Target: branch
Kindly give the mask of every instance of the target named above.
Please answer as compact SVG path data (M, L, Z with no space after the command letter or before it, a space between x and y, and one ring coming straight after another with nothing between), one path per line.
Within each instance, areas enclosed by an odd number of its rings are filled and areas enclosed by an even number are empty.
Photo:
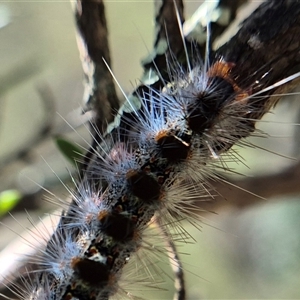
M103 59L111 66L111 62L107 34L108 34L105 13L104 5L102 0L80 0L71 3L74 5L77 30L77 38L78 46L83 67L86 78L84 101L86 105L85 110L92 109L95 113L95 124L98 131L95 137L105 129L107 123L112 121L120 102L117 96L112 77L108 69L104 63Z
M277 0L279 1L266 1L255 10L249 18L244 21L241 28L235 36L218 50L216 56L221 57L228 62L232 62L234 65L231 70L232 76L242 89L249 89L249 83L251 88L250 94L253 94L266 88L287 77L300 71L300 42L299 38L300 32L300 5L298 1ZM278 97L270 97L274 92L278 93L278 89L274 89L270 92L265 94L269 97L251 99L251 104L255 108L251 114L249 114L249 118L258 119L267 111L276 104ZM294 85L289 85L285 87L291 89Z
M215 196L211 201L203 202L197 202L201 208L207 211L219 211L222 207L229 206L235 207L240 209L244 209L250 206L264 201L273 197L278 197L286 195L300 194L300 187L299 183L300 173L300 161L298 163L274 174L261 176L249 177L241 179L224 179L224 181L228 181L229 185L221 181L210 181L210 185L215 189L219 196Z

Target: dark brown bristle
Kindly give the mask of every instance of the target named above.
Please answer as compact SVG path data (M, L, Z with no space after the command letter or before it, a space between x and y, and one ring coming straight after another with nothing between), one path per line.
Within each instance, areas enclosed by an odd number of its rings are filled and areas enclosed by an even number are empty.
M188 155L190 147L190 144L186 143L175 135L161 135L157 140L157 144L160 146L161 152L162 157L167 159L172 162L173 162L186 159Z
M132 193L137 197L145 201L149 201L156 200L159 198L161 188L159 184L154 178L142 171L131 170L126 174L128 184L129 184Z
M213 90L209 91L201 92L197 97L194 102L190 103L187 109L187 122L190 129L198 134L202 134L205 129L209 129L213 124L220 111L228 99L233 99L232 97L235 93L234 86L228 81L221 77L215 77L211 78Z
M73 259L71 265L76 275L83 281L92 286L96 286L99 287L103 286L108 283L109 277L109 271L108 267L104 264L103 263L92 260L85 258L78 258L78 257Z
M73 297L74 296L70 293L67 293L63 298L63 300L71 300Z
M131 219L121 214L113 213L109 213L105 215L102 215L99 219L101 223L101 228L105 234L112 237L114 240L122 242L132 239L134 235L134 232L135 226Z

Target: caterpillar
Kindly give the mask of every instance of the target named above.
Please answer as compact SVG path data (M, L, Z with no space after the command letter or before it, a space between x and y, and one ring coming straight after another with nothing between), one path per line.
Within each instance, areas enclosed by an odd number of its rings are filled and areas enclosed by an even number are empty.
M147 248L146 230L155 218L164 232L173 241L177 236L169 231L174 230L181 239L185 239L186 233L180 224L180 219L188 219L194 222L198 220L195 203L200 196L211 198L211 187L207 182L207 178L223 180L216 172L220 167L214 162L218 161L226 167L226 159L232 160L233 155L228 152L232 146L255 130L255 121L261 118L274 103L273 99L269 102L267 96L271 96L268 92L298 77L298 72L283 78L281 73L272 65L265 63L258 73L256 69L248 75L252 80L244 80L237 69L238 58L233 58L222 48L210 64L209 53L205 62L198 59L190 60L187 53L187 67L182 65L171 57L168 62L168 79L159 73L163 85L160 89L150 86L136 92L119 111L115 120L104 135L98 135L91 148L92 156L76 189L72 194L72 203L67 205L60 202L64 209L57 227L44 250L32 260L42 268L36 271L35 281L29 287L28 293L20 297L26 299L108 299L122 289L119 285L123 268L141 248ZM288 4L284 2L279 5L288 5L288 13L298 8L297 4ZM257 35L255 47L259 47L262 42ZM270 72L274 77L275 82L270 84Z

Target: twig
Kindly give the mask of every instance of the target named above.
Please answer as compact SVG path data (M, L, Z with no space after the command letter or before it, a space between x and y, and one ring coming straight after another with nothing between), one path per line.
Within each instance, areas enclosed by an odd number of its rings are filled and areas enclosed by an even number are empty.
M95 111L95 123L99 132L103 132L107 123L111 122L119 106L119 100L116 93L112 77L103 60L104 59L111 66L111 62L107 34L107 26L103 1L99 0L81 0L73 3L75 7L75 15L78 32L77 36L78 46L83 67L86 78L85 94L84 99L87 110L92 109Z
M172 239L172 237L168 232L161 222L160 218L155 218L155 221L157 225L160 230L160 232L165 240L166 247L166 251L168 252L169 261L175 276L174 281L175 293L173 299L174 300L185 300L186 298L186 290L184 276L184 269L182 264L175 244Z
M234 180L228 179L229 185L221 182L215 181L210 182L219 195L217 196L211 201L199 203L199 206L207 211L218 211L225 206L232 206L240 209L244 209L252 205L266 201L263 199L269 199L272 197L277 197L285 195L290 195L299 194L300 190L299 182L300 174L300 162L275 174L261 176L249 177Z
M96 144L99 143L99 134L104 132L106 127L107 123L111 122L119 107L120 102L117 96L112 77L103 60L109 65L111 65L111 61L107 34L108 35L105 12L104 4L102 0L79 0L75 2L71 1L75 11L75 16L77 28L77 42L84 73L86 78L84 94L84 102L85 104L84 111L92 110L94 113L94 117L92 121L91 132L94 137L92 141L92 146L85 156L84 163L81 167L83 172L94 152Z
M251 87L252 94L269 86L287 77L300 71L300 43L298 38L300 34L300 5L299 1L277 0L279 1L266 1L253 12L251 16L244 21L242 27L234 37L220 48L217 52L217 56L223 58L228 62L232 62L234 65L231 71L238 85L242 88L249 88L249 83L256 82ZM272 93L278 93L278 89L274 89L268 93L268 97L261 98L259 97L253 99L251 104L255 107L248 118L259 119L271 107L276 104L277 98L271 96ZM284 86L291 89L294 85ZM273 24L271 29L269 24Z
M191 18L187 20L184 24L183 28L184 34L187 40L192 41L196 41L200 46L202 58L205 54L205 48L207 40L207 27L210 26L210 35L209 37L211 45L217 40L230 25L235 19L237 14L238 9L243 5L249 1L247 0L239 0L235 1L227 0L222 0L214 1L206 0L196 11Z

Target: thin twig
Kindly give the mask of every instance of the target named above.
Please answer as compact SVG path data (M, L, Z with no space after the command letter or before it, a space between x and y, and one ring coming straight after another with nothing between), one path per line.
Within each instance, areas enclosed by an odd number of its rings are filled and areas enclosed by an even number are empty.
M86 105L86 109L92 109L96 112L95 119L95 123L99 132L103 132L107 123L111 122L120 104L115 89L112 76L103 61L103 59L111 66L111 60L108 39L108 34L104 4L102 0L81 0L76 2L72 2L75 6L75 14L77 29L77 36L78 46L83 67L86 78L85 94L84 99Z
M218 211L225 206L232 206L240 209L244 209L248 207L264 201L273 197L277 197L287 195L292 195L299 194L300 190L299 182L300 174L300 161L298 163L276 173L275 174L251 177L247 177L242 179L228 179L229 185L219 181L212 181L210 182L219 195L215 197L212 201L204 202L199 203L199 206L207 211Z
M75 16L77 28L77 42L84 73L86 78L84 94L84 102L85 104L84 111L91 110L95 113L92 121L91 132L93 136L92 145L86 155L82 169L84 170L88 164L90 159L93 155L96 144L99 143L99 133L104 133L107 123L112 121L119 107L120 102L117 96L112 76L104 62L111 66L111 60L109 48L107 24L106 20L104 4L102 0L80 0L75 2L71 1L75 11Z
M166 252L167 250L169 260L175 277L174 280L175 293L173 299L174 300L185 300L186 298L186 292L184 276L184 269L182 264L175 244L172 239L172 237L168 232L161 222L159 218L155 218L155 222L156 222L161 234L165 241L166 247Z

